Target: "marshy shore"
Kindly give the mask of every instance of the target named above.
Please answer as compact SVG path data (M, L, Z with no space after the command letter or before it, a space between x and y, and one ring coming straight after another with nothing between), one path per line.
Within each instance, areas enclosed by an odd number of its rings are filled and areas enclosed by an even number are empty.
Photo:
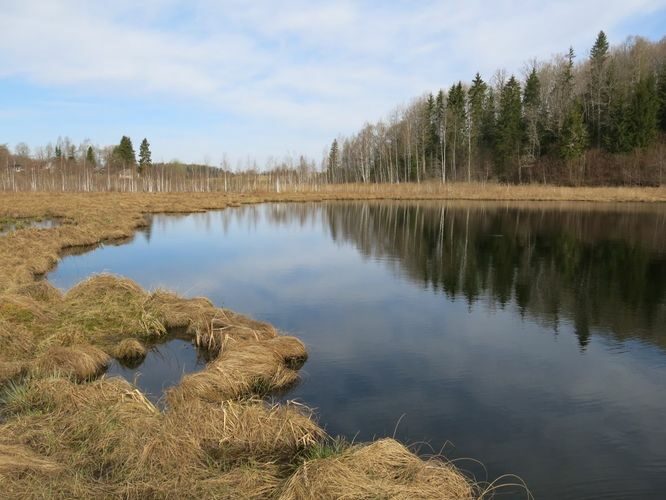
M62 251L130 238L136 229L146 225L150 213L184 213L221 209L245 203L369 199L422 199L665 202L665 188L567 188L462 184L444 188L438 185L362 186L329 187L316 193L226 194L3 193L0 197L0 216L7 222L55 218L60 224L48 229L21 227L0 236L0 489L9 497L81 497L176 498L199 497L242 498L478 498L490 491L441 458L422 459L391 438L368 444L350 444L327 435L307 408L295 403L274 404L268 396L295 384L308 352L300 340L277 331L274 327L213 305L205 298L186 299L164 290L146 291L125 278L103 275L93 277L62 293L40 277L55 266ZM162 341L175 329L193 342L211 359L202 371L188 376L167 392L165 410L158 409L135 386L121 379L103 376L111 360L141 360L149 344Z

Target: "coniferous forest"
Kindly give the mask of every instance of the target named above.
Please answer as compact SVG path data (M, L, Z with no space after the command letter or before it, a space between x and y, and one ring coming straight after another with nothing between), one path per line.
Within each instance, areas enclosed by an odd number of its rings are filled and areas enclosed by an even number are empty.
M329 182L419 182L430 179L449 181L495 181L515 183L535 182L574 185L657 185L662 184L666 159L666 38L655 43L635 36L612 48L606 34L601 31L588 55L578 56L572 48L546 62L532 61L526 64L523 75L508 74L501 69L488 79L477 73L470 83L456 82L449 88L425 95L394 111L389 119L366 125L355 135L334 139L325 165Z

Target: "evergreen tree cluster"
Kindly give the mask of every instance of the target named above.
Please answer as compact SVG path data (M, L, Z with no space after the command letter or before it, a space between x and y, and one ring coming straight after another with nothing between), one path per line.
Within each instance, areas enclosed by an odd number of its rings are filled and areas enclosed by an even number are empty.
M335 139L327 159L327 178L333 182L404 182L440 178L444 183L448 180L496 180L508 182L538 181L571 183L594 182L593 174L605 181L618 178L610 169L630 153L634 163L650 173L662 168L655 159L654 151L657 145L666 142L666 38L654 43L639 37L630 38L624 44L611 48L603 30L598 35L588 57L577 63L573 47L564 55L544 63L531 63L523 81L499 71L490 81L485 81L478 72L470 84L456 83L448 89L416 99L411 105L394 113L390 120L367 126L355 136Z
M138 165L137 163L135 151L131 139L127 136L122 136L120 142L113 150L113 156L116 164L123 168L129 169L138 168L139 173L152 165L150 145L145 137L140 144Z

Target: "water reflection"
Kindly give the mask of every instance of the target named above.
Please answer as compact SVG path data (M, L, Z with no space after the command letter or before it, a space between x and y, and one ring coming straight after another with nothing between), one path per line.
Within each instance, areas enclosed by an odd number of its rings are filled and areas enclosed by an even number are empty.
M486 297L491 305L503 308L514 300L521 314L530 314L541 320L556 332L563 317L572 321L581 346L587 346L592 329L611 332L622 339L634 336L664 345L666 338L666 214L662 211L617 209L550 205L536 210L484 204L462 207L422 204L362 204L328 208L326 215L332 238L351 242L366 256L395 259L410 278L436 291L441 290L450 298L463 297L471 304Z
M491 478L511 471L526 479L537 498L658 497L666 488L666 441L664 381L666 377L666 209L659 206L572 204L398 203L270 204L188 216L154 216L151 227L123 246L107 246L83 255L66 257L48 278L65 289L94 272L112 271L129 277L150 288L165 286L188 295L206 295L215 302L267 321L304 339L312 355L304 368L304 382L289 395L317 408L323 425L331 432L364 439L394 434L405 441L427 441L436 451L451 440L446 450L451 457L474 457L483 461ZM152 371L142 365L143 378ZM484 472L467 463L477 474Z
M164 402L163 397L167 389L179 383L183 375L201 370L205 365L205 360L197 354L197 350L190 341L176 338L172 338L165 342L156 345L149 349L145 358L132 363L122 363L118 361L114 361L107 371L107 376L120 376L136 384L147 396L152 402L161 406Z

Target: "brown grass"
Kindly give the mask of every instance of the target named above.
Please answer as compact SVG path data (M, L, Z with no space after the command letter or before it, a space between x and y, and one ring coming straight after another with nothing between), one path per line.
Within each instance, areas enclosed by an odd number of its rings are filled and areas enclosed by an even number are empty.
M147 353L146 349L142 343L135 339L129 338L130 339L125 339L118 343L114 350L114 357L119 360L133 362L145 358Z
M64 251L78 251L88 245L130 238L136 229L146 224L145 214L200 211L265 201L309 201L343 199L591 199L607 201L666 201L666 189L584 189L458 185L446 187L427 185L327 187L318 193L232 195L208 194L4 194L0 199L0 216L11 218L59 217L63 224L50 229L23 228L0 237L0 489L6 497L239 498L467 498L480 495L468 479L452 466L440 460L423 461L395 441L385 440L319 456L329 439L307 409L294 404L272 405L260 398L298 382L298 370L308 356L304 345L296 338L281 335L272 326L217 307L205 298L185 299L162 289L149 293L125 278L105 275L91 277L64 294L38 277L52 268ZM203 371L188 376L168 393L166 410L160 411L130 383L101 376L112 358L125 361L143 357L147 345L162 341L171 330L207 352L211 360Z
M213 403L247 396L262 395L292 387L298 380L298 373L295 367L296 360L304 360L306 356L305 346L296 338L280 336L272 339L251 341L245 340L228 340L215 360L208 364L205 370L184 377L179 385L169 391L167 401L172 406L189 405L194 399Z
M303 463L287 482L280 496L280 500L310 500L347 498L362 499L390 498L395 499L466 499L475 498L478 494L473 486L452 467L437 459L427 461L421 460L399 443L392 439L383 439L370 444L352 447L336 456L311 460Z
M30 374L35 377L45 377L59 375L80 382L91 380L105 372L110 362L110 357L103 351L91 345L79 345L70 347L53 346L38 356L30 366Z

